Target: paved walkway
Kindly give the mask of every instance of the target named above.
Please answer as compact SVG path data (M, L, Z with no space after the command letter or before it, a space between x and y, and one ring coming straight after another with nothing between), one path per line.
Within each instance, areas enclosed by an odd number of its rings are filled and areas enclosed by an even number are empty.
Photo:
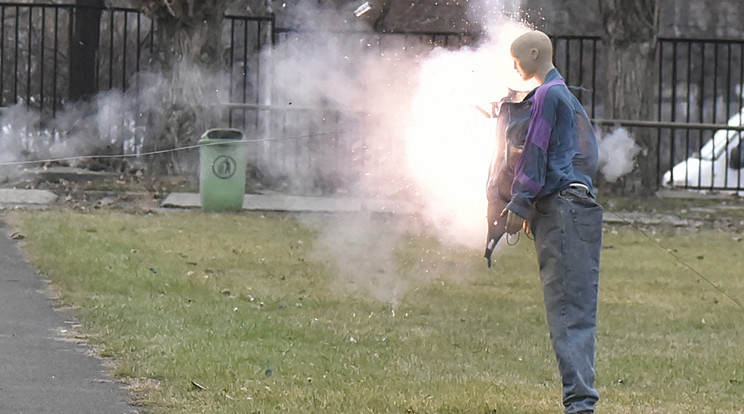
M55 310L52 302L44 293L46 282L23 259L16 242L8 237L9 229L0 223L0 413L17 414L109 414L138 413L137 409L128 404L129 398L125 390L109 376L101 360L91 356L90 348L83 343L69 340L64 334L73 324L69 316Z

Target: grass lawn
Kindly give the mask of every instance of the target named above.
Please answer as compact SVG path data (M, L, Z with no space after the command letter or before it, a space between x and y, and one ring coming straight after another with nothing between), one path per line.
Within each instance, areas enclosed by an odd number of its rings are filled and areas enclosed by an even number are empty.
M493 269L487 269L481 251L444 244L420 228L398 224L390 219L348 216L302 218L278 214L206 214L199 212L136 214L113 211L89 213L55 210L15 212L4 218L26 237L27 256L59 289L62 304L79 318L82 331L101 354L115 361L115 375L134 385L136 399L151 413L561 413L560 384L548 338L532 243L524 237L516 246L500 249ZM629 227L606 228L602 261L597 363L601 413L742 413L744 409L744 310L677 261L656 242L697 270L733 297L744 299L744 246L736 233L712 232L654 233L654 241Z

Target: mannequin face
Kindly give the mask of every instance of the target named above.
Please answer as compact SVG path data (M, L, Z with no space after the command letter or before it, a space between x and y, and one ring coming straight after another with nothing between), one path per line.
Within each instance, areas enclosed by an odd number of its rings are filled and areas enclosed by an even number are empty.
M536 49L531 49L524 47L512 47L511 53L514 61L514 68L523 80L527 81L535 77L537 67L536 62L536 57L537 53Z

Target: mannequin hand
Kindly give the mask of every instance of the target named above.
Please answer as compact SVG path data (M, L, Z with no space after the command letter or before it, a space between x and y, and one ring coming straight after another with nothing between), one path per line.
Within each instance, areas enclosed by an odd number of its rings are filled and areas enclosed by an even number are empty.
M506 232L511 235L517 233L520 229L524 229L527 234L529 234L529 227L524 218L513 212L507 209L504 209L501 214L502 217L506 215Z

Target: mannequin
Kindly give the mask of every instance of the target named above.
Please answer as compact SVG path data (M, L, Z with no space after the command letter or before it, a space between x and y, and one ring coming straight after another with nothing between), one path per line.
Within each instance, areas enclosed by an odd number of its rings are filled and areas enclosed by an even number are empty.
M602 208L595 200L592 178L597 169L598 152L596 137L583 107L567 87L552 61L552 45L549 37L540 31L531 31L519 37L512 43L510 51L517 71L524 80L536 79L540 85L524 98L532 103L523 149L514 169L514 178L511 189L512 198L501 214L506 217L506 233L513 234L523 230L533 233L550 337L563 385L563 402L566 414L593 413L599 395L595 387L595 366L596 322L602 228Z

